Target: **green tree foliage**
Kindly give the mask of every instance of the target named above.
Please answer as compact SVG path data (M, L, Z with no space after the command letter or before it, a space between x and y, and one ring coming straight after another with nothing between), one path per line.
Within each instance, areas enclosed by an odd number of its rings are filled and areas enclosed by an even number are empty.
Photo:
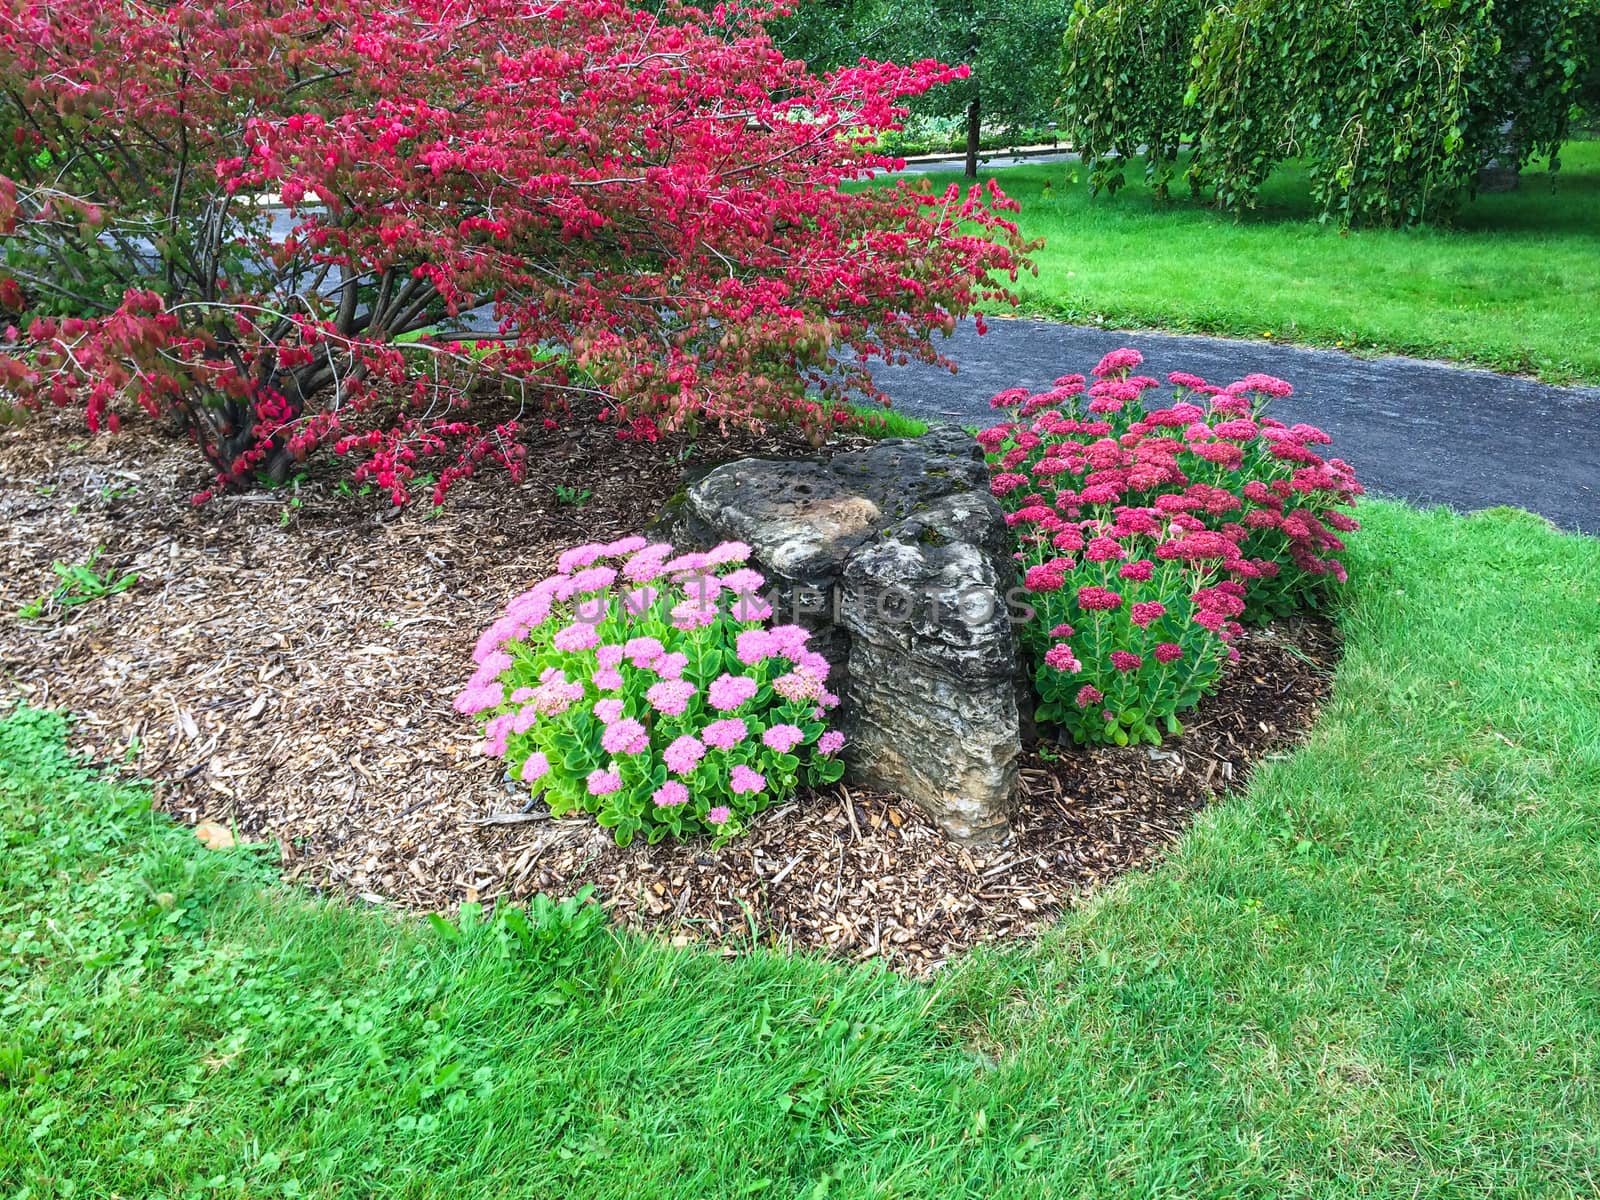
M968 129L968 174L975 174L979 136L984 124L1014 130L1052 120L1057 102L1060 47L1068 16L1066 0L833 0L814 0L799 4L792 15L774 24L774 36L785 52L823 70L856 62L859 58L905 62L928 58L971 67L971 76L919 97L912 110L920 116L965 116Z
M1599 43L1600 3L1592 0L1232 0L1217 5L1185 0L1077 0L1065 36L1063 109L1066 136L1083 148L1093 185L1114 189L1123 182L1123 162L1142 152L1153 183L1162 191L1174 174L1182 139L1194 145L1186 176L1192 188L1231 210L1248 209L1273 166L1288 158L1302 158L1323 215L1348 223L1402 224L1447 217L1472 193L1484 168L1519 169L1535 156L1556 157L1569 125L1574 100Z

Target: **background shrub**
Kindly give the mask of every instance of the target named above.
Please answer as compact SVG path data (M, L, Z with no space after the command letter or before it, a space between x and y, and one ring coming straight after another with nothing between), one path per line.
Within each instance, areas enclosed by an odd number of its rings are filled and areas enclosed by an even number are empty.
M552 812L591 811L625 846L642 830L650 842L703 830L725 839L741 831L750 815L788 796L798 784L834 781L842 775L841 734L827 730L826 714L839 700L825 688L830 664L807 647L808 632L792 624L767 628L772 606L761 596L764 577L744 565L750 547L727 542L706 553L677 554L670 544L631 538L578 547L562 555L558 571L516 599L480 639L474 654L479 667L455 703L459 712L486 715L484 753L505 759L512 775L547 800Z
M1447 217L1474 191L1479 174L1491 161L1518 170L1537 155L1555 156L1567 136L1572 109L1588 65L1600 49L1600 6L1593 0L1443 0L1421 5L1382 0L1235 0L1209 5L1187 0L1077 0L1064 42L1063 134L1083 148L1093 182L1113 188L1122 181L1123 162L1142 152L1159 190L1172 176L1183 139L1193 141L1189 183L1231 210L1249 208L1274 165L1293 157L1304 162L1314 198L1324 214L1345 222L1401 224Z

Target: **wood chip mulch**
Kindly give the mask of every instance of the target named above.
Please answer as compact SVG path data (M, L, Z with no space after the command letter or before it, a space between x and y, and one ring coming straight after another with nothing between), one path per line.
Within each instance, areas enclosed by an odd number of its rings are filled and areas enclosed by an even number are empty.
M221 498L196 510L188 500L207 480L189 448L144 431L90 439L62 415L0 434L0 694L73 712L77 745L99 763L157 782L158 805L191 825L209 819L280 846L285 878L386 905L429 910L595 884L618 921L674 939L719 941L730 954L752 942L815 949L924 976L975 943L1031 935L1092 889L1157 857L1212 795L1240 785L1252 762L1287 749L1306 731L1326 694L1338 644L1325 622L1297 620L1246 635L1240 664L1186 724L1185 737L1159 749L1031 752L1023 768L1025 798L1012 845L978 856L950 844L910 805L893 796L838 787L762 813L748 835L714 854L704 842L618 848L588 819L525 814L450 703L469 671L472 642L510 597L547 572L567 545L635 532L680 488L686 464L806 449L791 440L710 436L620 448L607 429L548 434L523 485L495 475L463 485L437 514L339 494L329 479L311 478L296 488ZM83 563L100 547L96 570L139 577L127 592L21 622L16 611L58 584L52 563ZM580 505L558 498L557 485L591 495Z

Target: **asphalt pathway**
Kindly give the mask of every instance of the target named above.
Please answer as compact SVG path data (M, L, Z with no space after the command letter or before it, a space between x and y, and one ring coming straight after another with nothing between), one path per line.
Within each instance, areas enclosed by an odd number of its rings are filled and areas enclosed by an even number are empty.
M1600 535L1600 387L1554 387L1527 379L1402 357L1360 359L1344 353L1207 337L1116 331L1028 319L995 319L983 337L967 322L938 347L959 366L956 376L922 364L874 369L874 375L898 408L917 417L993 424L989 401L996 392L1018 385L1040 390L1062 373L1085 373L1110 349L1131 345L1146 356L1142 372L1159 378L1180 369L1223 385L1255 371L1289 380L1296 393L1273 403L1272 415L1289 423L1308 422L1326 430L1335 440L1330 452L1349 461L1370 491L1425 505L1442 504L1464 512L1503 504L1534 511L1564 528Z

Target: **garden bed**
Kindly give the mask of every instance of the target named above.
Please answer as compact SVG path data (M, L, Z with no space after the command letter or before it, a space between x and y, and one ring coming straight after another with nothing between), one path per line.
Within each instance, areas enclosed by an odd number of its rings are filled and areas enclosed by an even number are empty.
M785 943L925 973L973 943L1030 934L1075 897L1159 853L1214 791L1238 784L1251 763L1293 742L1312 720L1337 650L1328 626L1305 620L1246 635L1240 664L1170 746L1029 756L1015 843L983 857L956 848L896 797L839 788L764 812L746 837L713 854L704 843L617 848L587 817L554 821L523 806L476 750L477 734L449 705L467 673L473 640L510 596L547 571L561 548L637 531L679 487L685 466L745 454L810 452L796 440L706 437L620 447L606 428L552 435L530 455L541 467L521 486L497 475L458 489L442 512L392 512L375 498L343 495L322 481L192 507L188 498L206 482L189 449L140 433L88 440L66 419L55 429L0 435L0 538L9 568L0 590L0 664L9 694L76 713L78 742L96 759L158 781L160 806L186 822L209 818L280 846L286 878L387 904L426 909L596 884L620 921L677 937ZM84 563L103 545L96 569L108 578L138 575L126 592L21 623L16 610L55 587L54 563Z

